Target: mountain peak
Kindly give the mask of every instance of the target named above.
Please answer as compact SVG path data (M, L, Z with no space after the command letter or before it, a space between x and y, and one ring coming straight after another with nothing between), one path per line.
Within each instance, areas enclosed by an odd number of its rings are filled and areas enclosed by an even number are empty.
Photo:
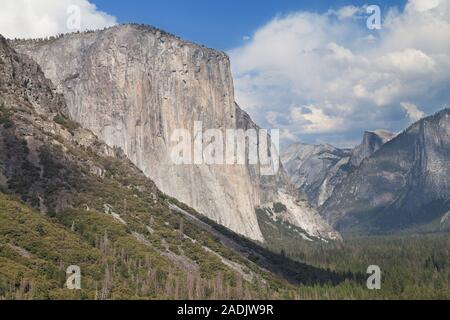
M354 148L352 154L350 162L353 166L359 166L361 163L363 161L381 148L384 144L392 139L396 135L388 131L379 129L374 131L366 131L363 136L363 140L362 140L361 144Z

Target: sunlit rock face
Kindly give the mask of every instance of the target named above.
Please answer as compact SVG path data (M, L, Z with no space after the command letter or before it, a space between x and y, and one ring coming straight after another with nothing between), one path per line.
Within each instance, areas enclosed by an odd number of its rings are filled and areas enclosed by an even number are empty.
M66 100L71 117L93 132L111 146L121 148L130 160L134 163L166 193L191 206L206 216L236 232L255 240L264 241L254 209L264 204L278 200L278 190L283 189L293 198L297 198L298 194L291 184L282 168L274 176L261 176L259 166L249 165L178 165L173 162L171 156L173 145L170 138L176 129L185 129L195 136L195 122L202 122L203 129L219 129L224 133L228 129L257 127L235 103L229 58L223 53L193 44L154 28L135 25L121 25L101 31L67 35L57 39L42 41L17 41L12 43L15 49L30 56L40 64L46 76L53 81ZM340 236L311 208L304 208L288 214L295 216L292 221L302 220L304 216L314 216L318 219L309 219L311 233L334 239Z

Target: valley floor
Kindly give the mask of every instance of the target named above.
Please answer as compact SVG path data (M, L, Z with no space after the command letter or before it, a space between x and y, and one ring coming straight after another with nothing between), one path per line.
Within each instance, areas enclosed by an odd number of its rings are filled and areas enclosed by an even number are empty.
M357 237L346 239L344 243L322 244L292 244L283 248L283 253L294 260L305 261L317 267L343 272L350 272L361 277L362 281L347 280L335 286L300 286L299 295L301 299L446 299L450 299L450 235L446 234L433 235L377 236ZM365 274L369 265L378 265L381 270L381 290L369 290L366 285L366 281L370 274Z

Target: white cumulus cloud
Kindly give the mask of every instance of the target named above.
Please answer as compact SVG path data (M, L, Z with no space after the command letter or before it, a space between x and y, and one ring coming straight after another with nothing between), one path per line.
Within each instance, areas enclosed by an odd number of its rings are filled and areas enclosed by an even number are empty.
M86 0L2 0L0 11L0 34L8 38L36 38L56 35L60 33L64 33L104 28L116 24L116 18L98 10L95 5Z
M245 44L230 51L238 103L261 125L283 129L288 137L314 143L325 141L339 145L349 145L359 140L364 130L386 129L397 132L405 128L409 123L434 112L449 104L450 92L450 6L450 0L410 0L404 8L389 8L383 11L382 30L367 30L365 8L350 6L328 11L322 14L302 11L276 17L257 30Z
M437 7L441 2L446 0L410 0L409 2L409 6L413 9L420 12L426 11Z
M423 112L415 105L411 103L405 102L403 102L399 105L406 111L407 115L412 122L415 122L419 120L424 116L424 112Z

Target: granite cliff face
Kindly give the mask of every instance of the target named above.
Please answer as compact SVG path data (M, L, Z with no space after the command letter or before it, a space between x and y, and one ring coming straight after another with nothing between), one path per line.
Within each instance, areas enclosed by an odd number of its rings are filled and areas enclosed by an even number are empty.
M0 35L0 294L2 299L56 299L147 299L222 299L226 300L295 298L300 286L312 292L304 298L317 298L317 288L354 284L359 287L362 279L357 272L335 272L310 266L270 251L202 217L195 210L160 192L152 181L148 178L119 151L104 145L93 133L67 118L67 109L63 98L32 60L11 50ZM433 146L420 154L429 154L431 159L448 159L448 146L442 138L449 139L448 120L440 116L423 125L424 141L417 141L418 150L424 144ZM77 263L82 272L82 292L75 293L64 287L67 266ZM291 198L280 195L279 199L285 202L272 205L276 214L284 215L299 205L290 203ZM446 263L445 256L433 255L426 262L431 272ZM438 173L449 176L438 162L431 167L437 171L431 175L436 184L447 188L436 179ZM257 182L269 190L278 183L276 179L262 180ZM242 111L239 115L239 125L254 125ZM282 223L284 228L312 240L295 227ZM283 249L283 241L294 239L275 232ZM266 219L264 225L272 229L276 226ZM449 221L447 212L440 221ZM445 290L436 297L445 296Z
M326 238L340 237L310 206L299 200L299 196L282 168L276 176L262 176L258 165L175 165L170 157L171 149L171 136L175 129L185 129L194 134L194 122L201 121L204 129L217 129L221 130L252 127L256 126L250 119L235 103L229 59L225 54L184 41L154 28L135 25L122 25L101 31L70 35L46 41L23 41L11 42L15 49L31 57L40 64L46 76L52 80L58 91L64 95L70 117L86 128L91 130L111 147L121 148L127 157L155 182L162 191L193 207L208 217L234 231L256 240L263 241L255 210L282 200L294 203L282 217L316 236Z
M204 218L193 209L161 192L149 178L126 158L120 150L109 147L89 131L67 117L65 101L34 61L10 48L6 40L0 36L0 296L7 299L74 299L73 291L63 287L67 266L77 264L82 269L82 299L177 299L184 297L191 299L275 299L293 292L291 284L307 284L330 283L344 281L345 276L294 261L270 251ZM173 290L166 289L173 280ZM219 277L222 285L216 286Z
M333 194L321 209L322 214L334 225L342 231L375 232L392 231L411 228L424 228L433 231L440 230L445 221L450 207L450 109L445 109L435 115L422 119L381 147L378 151L361 163L359 167L355 168L341 184L337 186Z

